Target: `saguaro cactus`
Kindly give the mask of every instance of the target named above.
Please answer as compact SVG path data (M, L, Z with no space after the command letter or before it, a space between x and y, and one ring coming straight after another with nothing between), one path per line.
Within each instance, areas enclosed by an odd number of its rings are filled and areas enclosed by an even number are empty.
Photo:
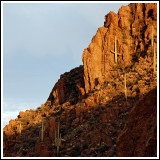
M126 72L124 75L125 87L124 92L125 90L125 96L127 102L127 92L126 79Z
M57 156L59 153L59 148L61 144L61 134L59 134L59 121L58 124L58 130L56 135L56 130L55 133L55 144L57 147Z
M154 28L152 24L152 29L151 42L152 48L153 48L154 36Z
M117 37L115 35L115 51L111 51L113 50L109 51L114 54L115 54L115 63L117 63L117 55L121 55L118 53L117 52Z
M156 54L155 43L154 46L154 72L156 72Z

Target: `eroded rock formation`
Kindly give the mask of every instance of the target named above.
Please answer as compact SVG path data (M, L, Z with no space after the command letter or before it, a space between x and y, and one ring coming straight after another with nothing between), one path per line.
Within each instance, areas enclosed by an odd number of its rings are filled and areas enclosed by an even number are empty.
M125 66L129 65L136 59L136 55L132 56L136 52L142 56L151 55L151 36L152 24L154 28L154 39L156 44L157 33L156 35L157 25L157 5L153 3L138 3L136 4L131 4L127 6L122 6L119 10L118 14L113 12L109 12L105 17L105 21L104 26L99 28L96 34L92 39L92 41L89 45L87 49L85 49L82 58L84 65L84 75L85 87L86 93L93 90L98 84L102 84L105 81L112 78L112 73L111 71L114 66L118 64L119 65ZM114 61L114 55L110 51L115 49L114 47L115 39L115 35L117 38L117 51L120 55L118 57L118 61L116 64Z
M73 69L69 72L67 72L61 75L60 78L53 88L51 92L47 101L51 101L52 103L52 104L56 105L64 103L67 101L73 102L74 103L79 100L85 95L84 84L83 76L84 72L83 70L83 66L81 66L74 69Z

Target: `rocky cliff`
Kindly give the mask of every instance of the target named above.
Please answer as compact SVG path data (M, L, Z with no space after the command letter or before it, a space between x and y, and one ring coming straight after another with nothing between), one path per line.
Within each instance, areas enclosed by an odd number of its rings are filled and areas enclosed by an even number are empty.
M53 88L51 92L47 101L47 102L49 101L53 104L55 105L62 104L68 101L72 102L70 103L76 103L79 99L80 101L85 94L84 85L84 79L83 77L84 73L83 66L80 66L74 69L69 72L67 72L61 75L60 78Z
M111 11L105 17L105 21L104 26L100 27L95 35L92 39L92 41L89 45L87 49L85 49L82 58L84 65L84 73L85 89L87 93L95 88L98 84L102 85L106 80L113 78L112 72L112 68L117 65L127 66L135 62L138 58L137 56L141 56L143 57L151 55L151 31L153 25L154 31L154 39L155 45L157 42L157 36L156 32L157 28L157 5L153 3L152 4L148 3L139 3L135 4L131 4L127 6L122 6L119 10L118 14ZM117 52L120 54L117 59L117 63L115 63L114 58L114 54L111 53L111 49L113 52L116 48L114 48L115 40L115 36L117 37Z
M5 157L53 157L57 156L68 157L92 157L97 157L138 156L147 156L154 157L157 153L156 145L157 141L156 133L157 131L156 108L157 97L156 93L157 83L157 73L153 65L154 56L153 53L153 46L157 44L157 6L153 3L140 3L136 4L131 4L127 6L122 6L119 10L118 14L111 12L105 16L105 21L104 26L99 28L88 47L84 52L82 58L84 65L71 70L61 75L60 78L53 88L46 102L35 110L30 109L20 113L15 120L10 120L9 124L3 128L3 153ZM57 147L56 132L61 134L61 142L58 153ZM117 62L115 54L117 52ZM60 124L59 130L57 125Z

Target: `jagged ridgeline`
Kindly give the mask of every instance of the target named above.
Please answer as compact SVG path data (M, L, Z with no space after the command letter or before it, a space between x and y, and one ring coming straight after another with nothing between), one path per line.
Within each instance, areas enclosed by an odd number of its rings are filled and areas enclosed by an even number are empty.
M105 17L104 26L100 27L88 47L84 51L82 57L83 65L61 75L60 78L51 91L48 98L45 103L34 110L30 109L20 113L15 120L10 120L9 124L3 128L3 155L6 157L53 157L57 156L68 157L114 157L118 156L131 157L153 157L157 156L157 119L156 115L157 109L157 25L157 3L133 3L126 6L122 6L119 10L117 14L111 11Z

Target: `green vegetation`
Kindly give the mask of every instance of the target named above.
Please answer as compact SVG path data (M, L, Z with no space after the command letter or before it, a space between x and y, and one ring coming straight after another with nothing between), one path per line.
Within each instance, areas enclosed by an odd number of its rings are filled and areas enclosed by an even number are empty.
M125 40L124 38L122 43L126 45L128 45L128 43L126 39Z
M66 129L67 128L63 127L61 129L60 127L60 131L62 138L66 133Z
M79 145L75 145L77 146L73 147L73 149L70 155L70 156L75 157L79 156L81 152L80 149Z
M154 63L153 61L154 65L154 72L156 72L156 54L155 47L155 43L154 46Z
M91 118L88 122L88 125L92 125L97 123L99 121L95 118Z
M106 151L110 148L108 145L105 144L98 149L98 150L100 153L104 153Z
M131 54L132 56L132 61L134 62L138 62L139 59L142 55L142 53L140 49L137 50L137 51Z
M125 66L119 65L119 64L115 66L114 65L113 70L115 70L115 71L119 69L119 70L123 71L125 68Z
M31 148L35 146L36 142L36 140L32 139L29 141L29 147Z
M88 149L88 144L89 143L85 142L82 147L84 150L87 149Z
M154 36L154 29L152 24L152 30L151 41L151 45L153 49Z
M61 144L61 134L59 132L59 121L58 124L58 129L57 134L55 131L55 144L57 147L57 155L59 155L59 148Z
M22 153L23 156L27 154L27 151L25 150L23 150Z
M107 103L106 106L107 107L109 108L113 106L112 104Z
M117 63L117 55L121 55L118 53L117 52L117 39L115 35L115 51L111 51L113 50L109 51L115 55L115 63Z
M110 157L116 157L117 155L117 151L115 147L113 151L109 156Z
M48 100L47 103L47 104L50 108L51 104L51 100Z
M124 31L127 30L127 27L126 24L123 28Z
M73 132L73 133L77 134L76 135L81 133L82 131L83 130L79 127L78 127L74 129Z
M15 147L14 150L14 151L18 152L21 147L20 145L19 145Z

